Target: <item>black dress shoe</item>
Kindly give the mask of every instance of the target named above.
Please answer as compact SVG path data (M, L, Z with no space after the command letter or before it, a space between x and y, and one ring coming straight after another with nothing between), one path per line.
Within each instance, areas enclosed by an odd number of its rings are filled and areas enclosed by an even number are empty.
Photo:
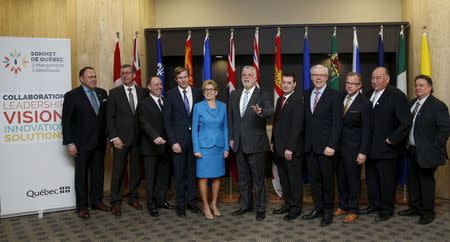
M230 215L235 216L239 216L244 214L250 211L248 210L250 209L240 209L238 210L237 210L231 213L233 214Z
M314 210L307 214L302 215L301 217L303 220L307 220L314 219L320 216L321 214L321 212L316 209L314 209Z
M257 212L256 215L256 220L259 221L263 221L265 218L265 212Z
M195 205L188 205L186 208L190 210L194 213L199 213L202 211Z
M364 215L374 213L379 211L379 209L378 208L368 207L362 210L360 210L360 215Z
M273 210L273 214L284 214L289 212L290 210L290 208L288 207L283 206L283 207L279 209Z
M321 226L327 226L332 223L333 218L332 214L326 213L328 214L325 214L321 220L320 225Z
M166 201L167 202L163 202L158 205L158 208L169 209L174 209L177 207L173 205L172 205Z
M185 218L186 216L186 212L184 208L177 208L177 216L181 218Z
M375 221L378 222L383 222L388 220L392 215L388 215L382 213L378 214L375 218Z
M296 213L289 213L287 214L282 218L286 221L290 221L299 217L300 216L300 212Z
M412 208L407 208L409 209L403 210L398 212L398 215L403 216L413 216L420 215L420 214L417 210Z
M436 217L433 215L422 215L419 221L419 224L424 225L430 224L434 219Z
M159 213L157 209L149 209L149 212L150 216L154 217L158 217L159 215Z

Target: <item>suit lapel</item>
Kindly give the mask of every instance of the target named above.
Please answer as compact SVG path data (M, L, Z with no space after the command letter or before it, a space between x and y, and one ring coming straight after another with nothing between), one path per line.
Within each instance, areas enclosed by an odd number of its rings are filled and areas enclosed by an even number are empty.
M327 97L329 86L327 86L324 90L320 97L320 98L317 103L314 109L314 113L315 113L321 108L322 104Z
M94 109L93 108L90 100L83 88L84 87L80 86L78 91L82 101L83 103L84 101L84 105L90 106L89 107L93 115L97 116ZM99 108L101 103L102 98L101 100L97 91L96 92L97 97L98 95L99 103Z
M257 100L259 96L259 92L260 92L258 88L255 87L255 88L251 96L243 116L241 117L245 117L252 109L252 107L251 106L256 104L257 102Z
M177 85L176 90L177 93L176 98L178 103L180 103L177 105L181 105L183 108L184 112L186 116L189 116L189 114L185 107L184 101L183 100L183 96L179 90ZM194 99L194 96L193 97Z
M391 91L390 86L389 88L389 84L384 90L382 94L378 99L374 107L373 108L373 109L377 109L380 105L386 101L386 96L388 96L390 91Z
M306 112L307 112L311 115L312 115L311 108L311 100L312 90L314 89L309 89L305 94L305 100Z

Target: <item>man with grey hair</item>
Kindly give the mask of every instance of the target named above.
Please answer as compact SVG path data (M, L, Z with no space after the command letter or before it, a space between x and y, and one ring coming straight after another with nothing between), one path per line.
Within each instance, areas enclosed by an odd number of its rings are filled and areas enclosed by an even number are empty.
M334 178L336 157L339 147L339 140L342 128L342 116L343 110L338 92L327 86L328 74L328 68L322 65L315 65L310 70L313 87L305 93L305 149L308 172L310 179L311 188L313 200L315 205L313 211L302 216L302 219L313 219L323 215L320 225L325 226L329 225L332 221L334 208L335 186Z
M273 102L270 95L261 91L256 85L256 70L251 66L245 66L242 70L242 75L241 79L243 87L233 92L230 97L229 120L229 131L230 147L236 152L239 183L241 197L240 198L240 209L232 213L233 216L243 215L251 210L252 204L251 205L253 191L252 187L255 186L255 199L256 219L261 222L265 217L266 194L264 182L265 153L270 149L266 129L266 119L271 117L273 113Z

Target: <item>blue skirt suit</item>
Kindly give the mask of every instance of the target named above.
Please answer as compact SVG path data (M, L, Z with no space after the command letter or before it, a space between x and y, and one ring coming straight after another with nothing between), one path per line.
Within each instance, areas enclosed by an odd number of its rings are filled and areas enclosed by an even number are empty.
M222 176L225 174L225 164L223 156L225 151L229 151L226 106L223 102L216 101L216 108L212 109L209 107L206 100L195 104L194 107L192 122L192 131L193 149L194 153L199 152L202 154L202 158L197 159L197 178L214 178Z

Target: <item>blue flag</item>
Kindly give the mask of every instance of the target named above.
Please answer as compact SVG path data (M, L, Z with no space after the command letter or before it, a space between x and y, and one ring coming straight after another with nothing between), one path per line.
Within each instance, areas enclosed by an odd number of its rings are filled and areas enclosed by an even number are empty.
M360 67L359 50L359 46L358 42L357 35L356 27L354 27L353 42L353 50L352 67L352 72L355 72L360 73Z
M310 61L310 56L308 42L308 31L309 30L305 29L304 41L303 54L303 89L306 90L310 89L311 87L311 81L310 70L311 66Z
M161 34L159 31L156 43L157 47L157 55L156 60L157 66L156 64L157 72L157 76L161 79L163 88L162 92L163 96L165 94L164 81L165 83L164 76L164 72L163 59L161 41Z
M384 54L383 37L383 27L381 27L380 32L378 36L378 66L384 66Z
M203 63L203 81L212 79L211 70L211 58L210 47L209 34L208 30L206 30L206 34L204 42L203 51L204 62Z

